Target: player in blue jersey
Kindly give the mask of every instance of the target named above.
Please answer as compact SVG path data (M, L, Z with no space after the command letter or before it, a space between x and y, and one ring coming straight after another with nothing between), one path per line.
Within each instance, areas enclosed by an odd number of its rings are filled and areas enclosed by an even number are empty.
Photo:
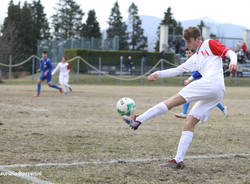
M188 79L184 81L184 84L185 86L192 82L194 80L198 80L203 77L202 76L198 71L194 71L193 73L192 71L192 74ZM187 115L187 113L189 106L190 103L186 103L184 104L183 105L183 112L178 114L175 114L175 115L177 118L181 118L186 119ZM226 105L225 107L221 104L219 103L218 105L217 103L217 107L224 113L224 117L228 116L227 115L227 109ZM187 49L186 52L186 57L188 58L192 56L193 54L195 52Z
M37 89L37 93L33 96L35 97L39 97L40 95L41 86L41 82L46 79L47 81L48 86L59 90L61 94L63 91L61 90L63 89L58 86L54 84L52 84L51 76L52 76L51 74L52 70L53 66L52 68L52 63L50 59L48 58L47 57L47 53L48 52L44 51L42 53L42 58L40 62L40 69L38 69L38 72L42 72L39 79L38 78Z

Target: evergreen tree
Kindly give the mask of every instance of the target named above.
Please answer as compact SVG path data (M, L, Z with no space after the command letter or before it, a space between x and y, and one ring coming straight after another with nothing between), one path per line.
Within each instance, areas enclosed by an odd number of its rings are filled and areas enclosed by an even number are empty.
M108 23L109 25L109 27L107 31L107 38L113 38L116 36L120 37L119 38L119 49L122 50L127 50L129 49L128 40L129 39L127 31L127 27L126 23L121 20L123 19L120 12L120 11L118 2L116 1L113 8L112 8Z
M199 28L201 32L201 36L202 34L202 29L205 25L204 21L202 20L201 20L199 25L197 25Z
M158 25L157 36L158 34L158 39L155 45L155 50L159 50L159 45L160 29L160 25L168 25L169 29L169 34L172 35L182 35L183 29L180 22L179 23L174 19L173 14L171 11L171 7L168 7L166 12L164 12L164 17L159 26Z
M1 51L1 56L14 54L17 50L18 51L17 47L18 43L17 41L19 38L19 32L18 28L20 27L21 17L21 9L20 4L19 2L16 6L13 2L13 0L11 0L8 7L8 11L7 16L4 20L4 22L1 30L2 34L1 39L0 45L1 43L1 48L0 53Z
M2 31L1 42L1 51L0 55L3 56L4 54L8 56L8 55L12 55L14 59L14 62L18 60L25 59L29 56L33 54L34 54L33 49L34 45L33 28L33 23L30 5L26 2L25 1L22 9L19 2L16 6L11 0L8 9L8 16L5 18L3 27L1 31ZM28 70L30 71L31 66L28 66ZM5 56L5 61L7 62L8 61Z
M32 16L33 22L33 27L34 35L36 40L47 40L51 38L50 30L49 25L49 23L45 13L44 12L44 8L42 5L40 0L34 1L36 0L33 0L31 7Z
M90 10L88 13L88 18L87 16L86 24L83 25L83 30L82 28L81 36L85 37L86 38L101 38L102 36L100 29L99 22L97 20L95 10Z
M183 35L183 28L181 24L181 22L177 22L177 27L176 25L175 31L176 35Z
M82 19L84 14L81 9L79 5L73 0L59 0L58 7L57 7L55 15L52 16L52 23L54 30L54 37L57 39L63 39L68 40L66 39L76 38L80 37L80 34L82 26Z
M202 28L205 27L206 27L206 26L203 20L201 20L199 25L196 26L199 27L200 31L201 31L201 36L202 34ZM212 33L209 34L211 35L209 35L211 39L215 39L216 38L216 34ZM202 39L204 39L203 37Z
M130 34L130 41L129 45L131 46L132 50L139 50L147 46L147 37L144 36L144 30L145 29L141 28L142 21L141 21L139 16L138 15L138 7L133 3L132 3L129 8L128 13L129 11L129 30L131 31Z
M18 51L19 53L23 53L27 57L33 54L34 41L33 28L33 22L32 18L31 9L30 5L25 1L23 6L21 10L21 20L20 24L18 28L19 32L19 40Z
M9 46L8 53L13 55L17 55L19 54L23 55L27 55L35 54L37 50L37 40L48 39L50 36L49 29L49 25L45 15L43 11L43 8L39 0L35 1L31 4L24 2L22 9L19 2L16 6L12 0L9 5L8 10L8 14L4 21L4 24L2 30L2 35L1 42L6 42Z

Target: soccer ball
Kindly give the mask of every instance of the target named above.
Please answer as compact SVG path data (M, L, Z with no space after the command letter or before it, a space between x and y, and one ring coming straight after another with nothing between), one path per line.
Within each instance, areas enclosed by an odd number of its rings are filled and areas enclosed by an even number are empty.
M121 115L125 115L129 116L132 115L136 108L136 104L135 104L134 100L128 97L124 97L118 100L116 108L117 108L117 112Z

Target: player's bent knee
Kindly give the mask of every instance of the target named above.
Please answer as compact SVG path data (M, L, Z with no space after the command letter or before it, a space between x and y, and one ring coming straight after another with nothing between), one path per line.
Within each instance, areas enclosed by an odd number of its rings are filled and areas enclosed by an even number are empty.
M189 115L185 121L183 131L192 131L193 133L196 124L200 121L191 115Z
M172 109L172 108L183 104L187 102L186 101L181 95L177 94L164 101L165 105L167 106L169 110Z

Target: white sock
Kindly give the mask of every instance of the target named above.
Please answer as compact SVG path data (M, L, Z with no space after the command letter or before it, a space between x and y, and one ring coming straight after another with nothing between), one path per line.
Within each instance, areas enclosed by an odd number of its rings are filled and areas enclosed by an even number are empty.
M175 157L176 162L178 163L184 160L184 157L192 140L193 136L193 132L189 131L183 131L182 134L178 147L177 153Z
M67 91L64 84L63 83L62 88L65 94L66 92L67 94Z
M162 102L149 109L145 112L136 118L137 121L142 122L143 122L158 115L162 114L166 112L168 112L168 107Z

